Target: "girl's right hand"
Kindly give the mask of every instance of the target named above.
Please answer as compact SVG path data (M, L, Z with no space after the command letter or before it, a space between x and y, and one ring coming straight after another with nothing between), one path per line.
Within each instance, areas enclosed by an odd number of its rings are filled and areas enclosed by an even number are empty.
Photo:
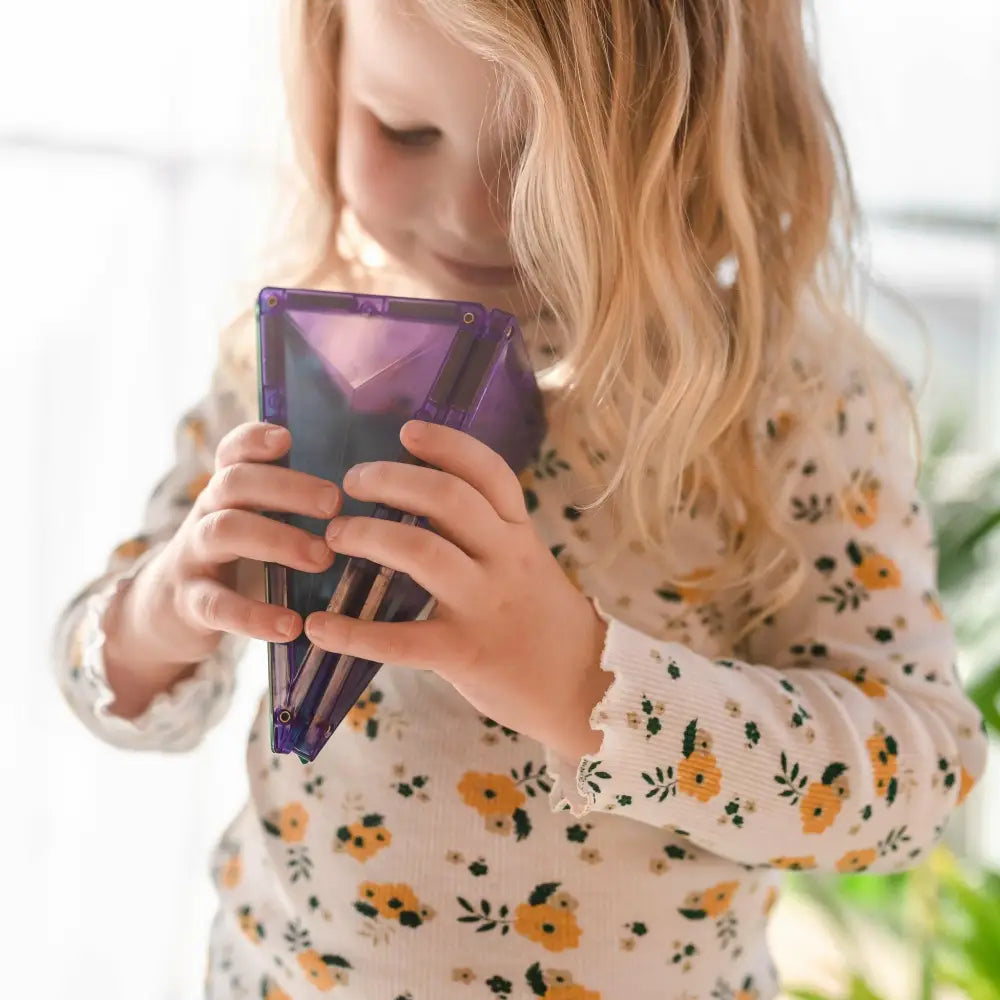
M213 652L225 632L276 642L286 642L300 634L303 623L298 613L263 601L264 562L274 562L311 573L328 570L335 556L321 537L263 515L260 510L293 513L325 519L334 518L343 504L339 487L319 477L269 464L284 455L292 444L288 429L253 421L236 427L221 440L216 450L215 470L172 538L141 570L118 600L109 607L105 620L105 657L109 679L127 704L145 704L149 694L166 687ZM137 698L126 698L126 691L134 689Z
M323 538L259 513L263 510L332 519L342 507L342 494L336 485L310 474L270 464L287 452L292 442L288 429L265 423L249 422L232 429L219 443L215 458L215 470L172 539L147 568L150 572L143 590L153 605L148 620L171 624L173 660L189 662L206 656L226 631L273 642L286 642L299 634L304 624L297 613L242 593L237 581L239 561L250 561L262 584L266 561L308 572L328 570L335 557Z

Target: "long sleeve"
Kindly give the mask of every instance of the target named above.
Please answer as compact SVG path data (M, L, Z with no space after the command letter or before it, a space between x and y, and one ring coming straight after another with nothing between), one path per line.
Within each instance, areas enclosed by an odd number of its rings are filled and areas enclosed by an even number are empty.
M745 865L807 869L892 871L912 866L934 841L986 766L986 737L978 711L965 695L955 673L956 642L935 595L937 559L927 513L917 493L908 436L890 397L852 380L823 430L789 429L787 418L771 423L772 436L785 436L786 488L779 499L805 555L806 580L796 597L752 632L735 659L711 658L681 644L652 638L598 609L609 625L601 668L614 675L589 724L603 733L600 751L571 762L549 753L548 768L558 776L549 804L581 816L594 810L673 830L705 848ZM846 495L852 502L843 514L837 501Z
M220 438L241 421L237 394L228 386L220 368L215 370L208 395L184 414L175 429L175 464L156 486L148 500L139 531L113 548L103 572L74 595L57 617L50 649L57 682L70 707L91 732L112 745L133 749L176 751L189 750L198 744L207 730L221 718L232 699L235 665L247 645L244 638L227 634L212 655L199 664L191 675L155 697L140 717L127 720L108 711L115 698L107 682L103 656L103 617L112 599L173 536L213 471L215 450Z

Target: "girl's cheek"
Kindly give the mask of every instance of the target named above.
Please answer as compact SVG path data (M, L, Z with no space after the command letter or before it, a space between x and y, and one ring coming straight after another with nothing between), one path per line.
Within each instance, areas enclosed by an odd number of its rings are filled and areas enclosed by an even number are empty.
M341 122L338 155L339 186L348 203L359 216L381 229L411 229L416 219L420 203L419 171L414 170L405 153L395 149L381 137L372 124L363 120L361 112L346 110Z

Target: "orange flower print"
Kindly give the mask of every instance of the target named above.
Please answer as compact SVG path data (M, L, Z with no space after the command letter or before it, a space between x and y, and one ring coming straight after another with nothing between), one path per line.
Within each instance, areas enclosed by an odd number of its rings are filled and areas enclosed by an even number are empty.
M977 780L962 766L961 771L960 788L957 803L959 806L963 803L969 793L975 785Z
M902 580L901 572L893 561L888 557L873 551L866 553L856 567L854 573L856 579L870 590L892 589L901 586Z
M307 810L299 802L294 802L285 806L280 813L271 813L262 820L262 824L268 833L289 843L298 843L304 839L309 817Z
M358 890L362 898L370 902L381 916L392 918L396 917L404 910L416 910L418 905L417 899L412 890L404 884L381 884L370 882L363 882Z
M212 472L205 472L195 477L188 482L186 489L186 496L189 502L193 503L205 488L211 478Z
M710 751L712 744L711 736L704 730L697 728L697 718L689 722L684 732L683 749L683 758L678 765L678 787L680 791L704 803L719 794L721 787L722 771L718 768L716 759Z
M378 724L375 717L377 712L378 706L382 699L382 693L373 687L369 687L352 707L346 717L347 724L354 730L359 732L364 731L368 737L373 739L377 736Z
M281 839L287 842L301 842L304 837L309 818L307 811L301 804L296 802L285 806L281 813L279 821L279 827Z
M710 889L705 891L702 896L702 907L710 917L716 918L729 910L733 896L739 887L739 882L732 881L717 884Z
M886 696L887 690L885 683L877 678L868 677L868 667L861 667L856 670L844 669L836 671L838 674L857 686L863 693L872 698L881 698Z
M525 972L525 977L534 995L552 1000L602 1000L599 992L586 989L583 985L575 983L571 974L568 970L548 968L543 969L537 961Z
M417 927L434 916L436 912L430 907L420 903L412 889L407 884L391 883L378 883L367 881L359 885L359 900L354 904L356 909L365 916L397 920L402 926Z
M923 593L923 601L929 612L932 619L937 622L944 622L946 617L938 595L931 591Z
M865 473L858 482L852 484L845 493L844 500L844 505L851 520L860 528L868 528L876 522L878 514L880 483L871 473Z
M343 970L350 968L349 962L339 956L333 955L321 955L312 948L299 953L296 957L298 964L312 985L319 991L326 992L338 985L347 984L349 975Z
M263 1000L291 1000L291 997L275 983L270 981L265 981L261 989L261 993Z
M842 801L849 796L849 786L845 777L846 765L839 763L832 763L824 771L821 781L812 783L808 788L799 805L803 832L809 834L820 834L832 825L840 811Z
M242 875L242 861L241 856L237 853L230 856L221 867L219 878L221 885L226 888L233 888L240 883Z
M679 911L687 919L703 919L707 917L716 918L728 912L734 896L740 885L738 881L720 883L702 892L692 892L686 896Z
M576 984L568 984L570 985L557 986L550 988L545 994L546 1000L601 1000L601 993L585 989L582 985Z
M516 909L515 929L517 933L541 945L549 951L555 952L578 947L581 930L572 911L555 907L547 903L536 904L522 903Z
M785 410L781 410L768 420L766 425L768 436L777 443L784 441L795 426L796 422L794 415L789 411Z
M771 859L770 864L775 868L783 870L800 871L810 870L816 867L815 857L811 855L808 856L778 857Z
M696 586L696 584L712 576L715 571L710 567L699 567L680 578L680 585L677 590L683 602L691 604L700 604L705 602L710 596L709 592Z
M241 929L251 942L258 943L263 939L265 933L263 925L257 921L249 906L243 906L237 912L238 921Z
M458 790L466 804L476 809L482 816L486 817L497 814L510 815L522 806L526 800L525 796L508 776L497 774L485 774L471 771L465 773L459 781Z
M778 901L780 894L778 888L772 885L768 888L763 905L763 913L765 917L769 915Z
M885 799L891 804L895 798L897 787L896 777L898 748L895 739L890 735L877 731L868 738L866 744L873 768L875 794Z
M117 560L133 561L146 552L149 547L149 541L147 537L140 535L127 540L121 543L113 550L111 558Z
M342 826L338 829L334 843L334 850L338 852L346 852L360 862L365 862L390 844L392 839L390 831L383 825L383 817L377 814L363 816L363 819L348 826Z
M184 431L191 440L197 450L204 447L205 443L205 421L199 417L192 416L186 419L183 426Z
M854 873L863 872L877 859L877 851L872 848L848 851L836 864L837 870L842 873Z

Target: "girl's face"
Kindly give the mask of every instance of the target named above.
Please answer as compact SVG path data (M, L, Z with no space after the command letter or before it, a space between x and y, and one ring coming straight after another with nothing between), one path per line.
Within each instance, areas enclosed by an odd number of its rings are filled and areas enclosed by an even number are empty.
M502 154L513 150L518 138L509 124L496 120L495 109L497 83L493 66L440 33L410 0L343 0L344 25L341 67L338 180L345 199L369 234L387 251L443 297L468 299L507 309L527 319L528 304L519 291L508 240L510 181L502 172Z

